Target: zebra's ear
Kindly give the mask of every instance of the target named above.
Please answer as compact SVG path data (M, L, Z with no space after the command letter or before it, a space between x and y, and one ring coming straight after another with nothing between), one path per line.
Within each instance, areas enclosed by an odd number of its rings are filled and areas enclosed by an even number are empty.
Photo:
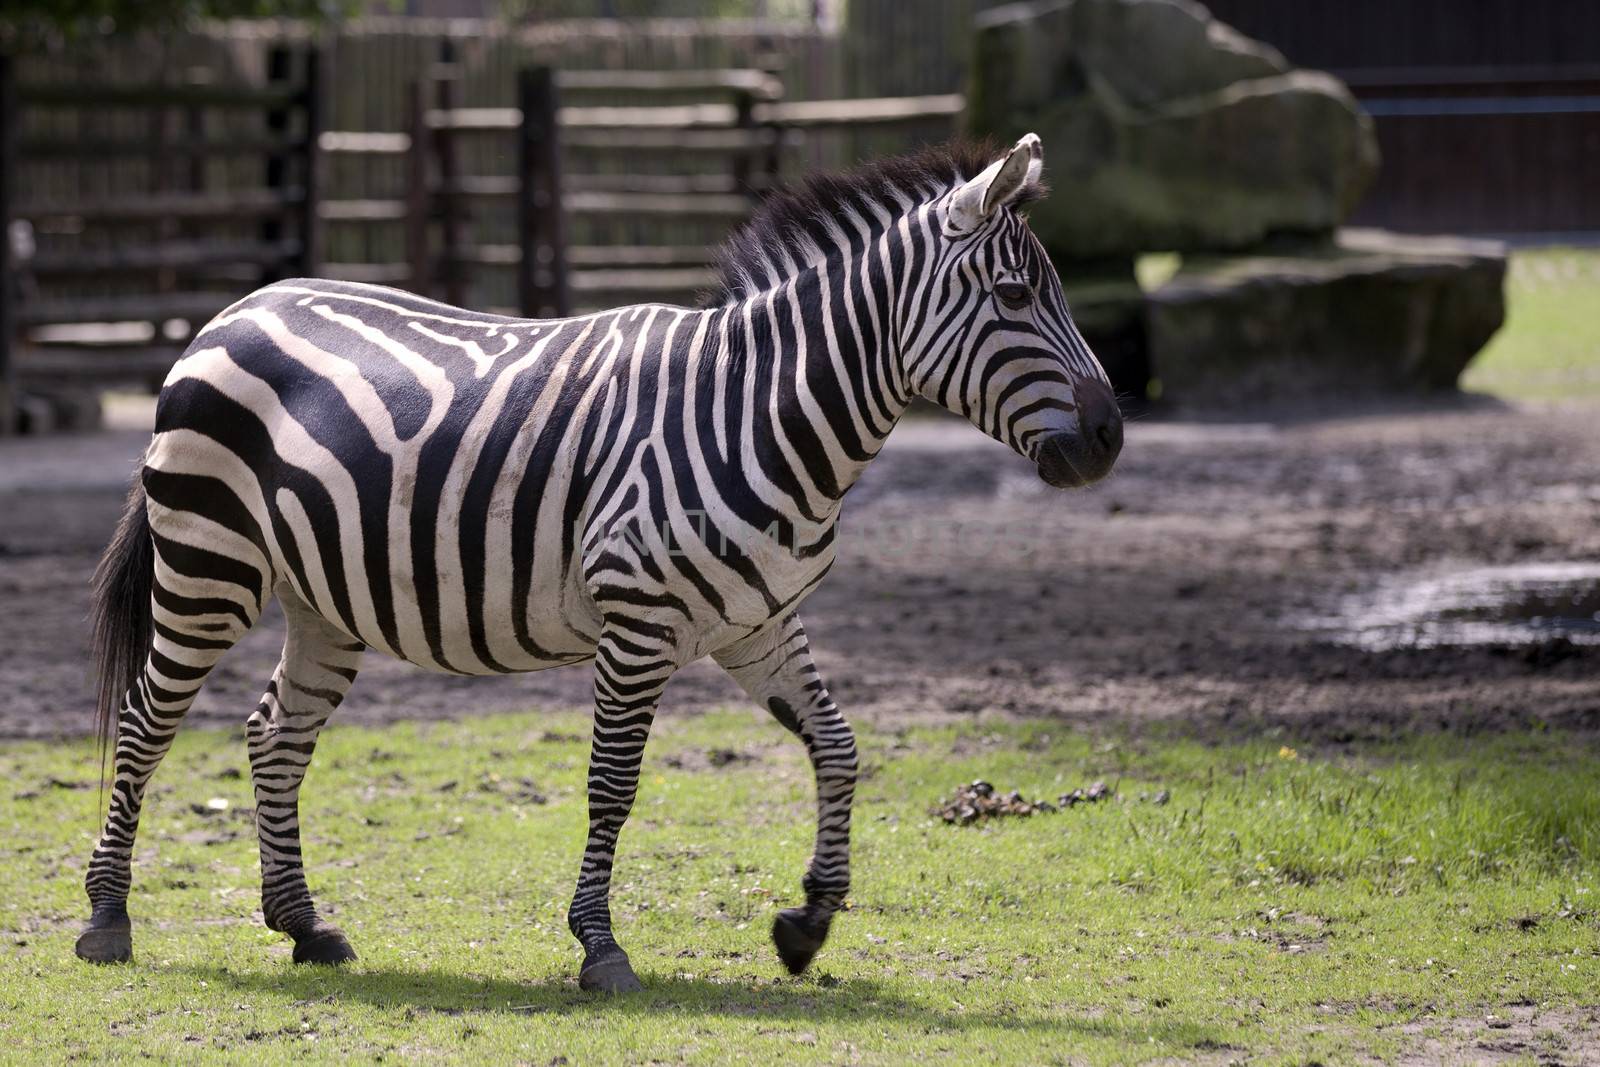
M956 232L969 232L991 216L995 211L1016 199L1027 187L1038 182L1043 167L1042 144L1037 134L1028 133L1019 140L1008 153L952 193L948 213L950 228Z

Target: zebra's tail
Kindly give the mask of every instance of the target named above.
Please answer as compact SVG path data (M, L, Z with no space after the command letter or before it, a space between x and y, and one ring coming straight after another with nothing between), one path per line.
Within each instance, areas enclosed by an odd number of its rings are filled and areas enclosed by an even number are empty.
M148 655L153 629L151 598L153 581L154 554L145 493L140 477L136 474L121 520L93 576L91 631L97 699L95 725L104 783L108 749L116 744L118 713L125 694L135 683Z

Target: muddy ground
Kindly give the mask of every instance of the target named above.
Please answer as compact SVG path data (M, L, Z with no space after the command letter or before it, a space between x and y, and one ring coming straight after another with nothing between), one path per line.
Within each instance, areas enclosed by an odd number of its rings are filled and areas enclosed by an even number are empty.
M841 706L863 720L935 713L1053 715L1081 721L1171 719L1229 733L1280 725L1303 739L1353 740L1405 730L1474 730L1537 721L1584 729L1600 728L1600 648L1549 640L1528 645L1360 651L1304 624L1384 579L1431 576L1472 565L1600 560L1600 408L1521 408L1465 400L1419 409L1269 422L1193 423L1152 419L1133 424L1117 475L1093 491L1050 491L1026 464L964 424L933 418L908 420L848 499L839 563L804 611L818 660ZM147 435L128 430L81 437L0 442L0 737L71 735L88 729L87 582ZM589 679L583 666L507 679L459 679L426 674L373 655L340 714L344 721L378 722L522 708L587 706ZM283 633L275 613L224 659L190 717L205 724L242 724L271 671ZM666 714L742 699L709 662L684 670L667 691Z

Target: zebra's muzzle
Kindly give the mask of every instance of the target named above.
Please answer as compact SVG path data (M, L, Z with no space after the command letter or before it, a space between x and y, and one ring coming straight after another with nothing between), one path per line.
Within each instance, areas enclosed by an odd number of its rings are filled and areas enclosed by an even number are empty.
M1109 387L1099 381L1078 381L1074 390L1078 411L1077 430L1055 434L1045 439L1040 446L1037 463L1039 475L1049 485L1059 488L1072 488L1090 485L1109 474L1119 455L1123 444L1122 416Z

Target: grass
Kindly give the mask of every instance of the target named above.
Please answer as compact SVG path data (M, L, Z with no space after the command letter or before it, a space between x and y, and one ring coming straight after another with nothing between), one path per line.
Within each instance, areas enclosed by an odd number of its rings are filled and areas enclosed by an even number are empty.
M1506 285L1507 323L1463 375L1462 388L1524 400L1556 400L1600 397L1600 287L1600 249L1549 248L1513 251Z
M1295 750L1293 737L1213 744L1162 734L1072 733L1060 724L1000 722L863 733L853 902L809 976L782 975L766 935L775 908L795 900L812 824L810 776L798 744L751 712L661 720L617 872L613 912L647 990L629 999L598 999L579 993L564 912L581 850L586 724L581 718L526 715L372 730L334 727L326 735L304 795L312 886L362 954L346 971L294 968L285 941L258 924L256 856L239 738L200 730L183 735L154 785L134 872L135 963L99 969L76 963L70 947L85 909L79 886L96 816L95 762L86 742L0 746L0 1060L249 1059L254 1063L424 1059L467 1063L722 1062L1044 1062L1388 1060L1424 1042L1492 1039L1485 1017L1517 1004L1556 1014L1593 1002L1600 983L1600 748L1593 740L1545 734L1400 742L1355 750ZM928 815L930 803L975 776L1046 798L1101 778L1117 785L1116 801L975 827L948 826ZM1573 1036L1558 1026L1528 1036L1530 1051L1559 1056Z

